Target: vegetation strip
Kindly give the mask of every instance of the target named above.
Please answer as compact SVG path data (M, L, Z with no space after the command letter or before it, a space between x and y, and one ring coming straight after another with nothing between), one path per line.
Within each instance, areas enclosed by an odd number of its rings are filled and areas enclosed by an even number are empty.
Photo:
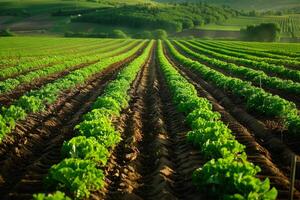
M276 59L268 57L266 56L268 55L263 55L262 57L258 56L249 55L247 50L238 50L240 49L234 51L234 50L221 46L206 42L198 41L202 44L205 45L208 49L213 50L220 53L224 53L223 54L235 57L242 58L255 61L270 63L278 65L289 66L300 69L299 66L300 66L300 62L296 60L292 60L288 58L284 58Z
M0 63L1 69L5 71L9 68L12 69L18 67L22 69L18 71L13 71L9 70L5 75L3 74L0 76L2 79L15 74L24 73L31 70L37 69L44 66L57 63L60 61L64 61L65 57L72 53L73 56L77 55L81 55L87 54L96 49L101 48L104 46L111 45L119 43L118 41L110 40L100 40L100 43L89 43L82 45L75 45L77 46L68 45L64 48L60 49L55 49L55 52L53 49L45 50L41 49L40 51L44 51L36 55L32 55L26 56L25 53L19 50L16 50L20 55L11 57L7 56L2 56L2 59ZM15 73L7 73L11 71ZM25 68L26 66L29 68Z
M210 56L230 62L237 63L244 65L250 68L261 70L267 73L275 74L280 77L285 79L289 79L298 82L300 82L300 71L288 69L283 66L282 66L271 64L264 62L260 62L246 59L237 57L230 56L223 54L215 52L216 48L214 51L210 50L208 50L206 46L202 45L197 42L193 41L190 41L189 44L192 48L200 52Z
M200 148L202 153L206 156L206 158L211 160L205 163L203 167L198 169L194 172L193 179L194 184L201 190L209 189L210 194L215 197L227 199L250 199L254 198L261 199L276 199L278 191L274 188L270 189L270 183L268 177L264 182L254 176L260 171L260 168L247 161L244 145L240 144L235 138L228 127L220 120L220 114L212 111L212 106L208 100L197 96L197 92L193 85L188 82L169 62L163 53L163 49L161 41L158 42L158 60L171 92L174 101L177 105L178 110L186 115L186 121L192 130L187 135L187 140Z
M119 73L116 79L107 85L104 91L104 94L97 98L96 102L94 103L90 112L84 115L82 122L75 127L79 135L64 143L62 150L62 154L65 159L50 169L49 174L46 180L48 184L58 186L58 189L62 189L69 192L77 199L82 199L87 197L90 195L90 191L98 190L104 186L104 176L103 172L100 168L105 166L110 155L109 150L121 141L121 136L115 129L112 122L112 119L118 117L123 109L127 107L130 97L127 93L140 69L147 60L150 55L153 44L153 40L140 56L133 61ZM33 198L38 199L48 198L43 194L36 194ZM53 195L61 194L61 192L58 192Z
M85 64L96 62L100 60L102 58L109 57L114 55L137 43L138 42L129 43L127 41L127 46L126 43L121 46L114 46L115 50L111 51L108 50L110 50L111 50L110 46L103 48L104 52L106 48L108 51L99 55L98 54L80 57L80 56L73 57L73 56L67 59L68 61L62 63L47 67L34 71L28 73L24 75L17 76L16 78L10 78L0 82L0 94L3 93L11 92L12 91L17 87L22 84L30 83L31 82L37 78L45 77L64 70L75 68L80 65Z
M260 57L264 57L276 59L281 59L296 60L296 58L291 57L283 55L278 55L261 51L255 50L248 48L244 47L244 48L240 46L228 45L228 44L217 41L205 41L204 44L208 44L214 46L222 47L222 49L224 49L236 52L241 52L243 53L252 55Z
M201 62L205 62L215 67L225 71L233 75L234 76L240 76L245 79L260 86L280 90L287 93L292 94L300 95L300 83L294 82L290 80L283 80L276 77L270 77L263 72L259 70L253 70L253 69L242 66L238 66L232 63L228 63L217 59L211 58L201 54L195 52L185 46L186 43L182 41L180 43L176 41L174 41L176 45L177 45L181 48L184 49L184 52L193 57L197 58Z
M290 134L298 134L300 127L300 118L295 104L291 102L285 100L279 97L266 92L263 89L252 86L251 83L243 81L239 79L225 76L225 75L202 64L198 62L188 58L179 53L169 41L166 41L167 45L170 50L170 52L174 57L177 60L181 63L186 67L197 72L204 79L211 82L218 87L230 92L245 99L248 109L254 110L259 112L267 116L280 117L283 121L285 126L288 130ZM188 51L190 49L183 49Z
M66 55L48 55L43 57L37 56L35 55L33 59L28 62L22 62L22 60L18 61L20 63L15 66L5 67L1 69L1 71L0 78L3 79L16 75L24 73L41 68L41 67L48 66L52 64L57 64L61 62L66 61L69 59L74 58L76 53L74 51L74 54ZM78 51L79 48L75 49L79 52L77 53L87 53L84 50ZM19 53L22 55L22 52ZM106 43L102 44L105 45L105 44ZM61 52L64 53L66 52ZM35 59L38 58L40 59Z
M81 69L76 70L61 78L60 78L53 82L47 84L38 90L34 90L27 93L17 100L9 107L2 107L0 118L0 139L2 140L5 135L11 132L15 128L17 120L24 120L29 113L39 112L45 109L45 106L52 103L57 100L58 97L61 92L68 89L71 89L77 85L82 84L88 79L95 74L103 70L113 64L120 62L125 59L132 56L144 45L145 41L135 47L125 53L107 58L103 59L98 63L89 66Z

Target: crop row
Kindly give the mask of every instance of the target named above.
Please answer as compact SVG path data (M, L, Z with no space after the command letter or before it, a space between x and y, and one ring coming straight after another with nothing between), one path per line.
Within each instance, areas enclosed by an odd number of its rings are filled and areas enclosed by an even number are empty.
M65 76L45 85L39 89L28 92L20 98L14 102L11 106L7 107L2 107L0 118L0 140L7 134L11 132L15 127L16 121L25 119L28 114L43 111L46 105L55 102L62 91L73 88L80 84L82 84L92 76L97 73L98 73L111 65L122 61L127 58L134 56L137 52L144 44L146 42L143 42L138 45L125 53L100 60L100 62L74 71Z
M225 48L220 48L220 46L211 44L209 44L199 41L198 43L202 45L207 49L223 54L230 56L247 59L247 60L251 60L255 61L264 62L277 65L290 66L294 67L299 69L300 61L296 60L286 59L288 58L282 59L277 59L265 57L259 57L251 55L248 54L244 52L236 51L229 50Z
M95 43L109 41L106 39L99 39L83 38L79 39L67 38L69 39L63 38L50 38L44 37L46 38L26 37L18 37L10 38L8 37L0 41L0 58L7 57L12 58L21 56L23 57L41 55L45 55L58 52L63 52L68 49L73 48L79 47L83 45L90 45Z
M279 24L281 29L281 32L286 33L291 33L295 32L300 31L300 28L299 24L300 20L295 17L295 18L291 16L285 18L280 20Z
M72 70L72 68L76 67L81 64L87 64L92 62L96 62L103 58L109 57L121 52L130 47L137 44L137 42L125 42L127 43L123 43L116 45L104 47L101 51L105 53L101 54L98 54L80 57L81 56L75 56L77 57L72 56L68 58L69 61L62 62L62 63L47 67L34 71L32 71L24 75L21 75L14 78L10 78L0 82L0 94L3 93L11 92L12 91L17 87L22 84L30 83L35 80L35 79L45 77L66 70ZM114 50L110 51L112 47Z
M167 45L169 48L170 52L175 59L181 63L186 67L192 70L201 75L201 77L207 81L211 82L219 88L229 91L245 100L248 109L256 111L267 116L280 117L283 121L285 126L288 130L290 134L295 134L299 133L300 125L300 118L295 104L291 102L285 100L279 97L266 92L263 89L252 86L251 83L235 78L229 77L196 61L188 58L179 53L169 41L166 41Z
M61 49L53 49L49 50L47 49L43 50L42 49L40 54L37 53L30 56L22 56L22 52L17 56L9 57L11 56L4 56L1 58L0 65L1 69L12 67L18 67L18 65L30 66L27 70L27 71L31 69L30 68L34 69L40 66L36 64L42 64L42 67L43 66L59 62L60 60L63 61L63 59L71 54L75 57L75 54L82 55L88 55L89 53L106 46L120 43L120 41L109 40L105 40L96 43L89 44L89 43L85 44L77 45L76 46L70 45ZM51 62L51 59L53 59L53 62ZM45 63L41 62L45 60ZM37 61L38 59L38 63L36 63Z
M297 44L290 43L286 44L280 43L276 43L256 42L248 42L234 41L228 42L220 41L220 43L224 43L231 46L241 48L251 49L255 51L259 51L273 54L278 55L283 55L288 56L294 58L298 58L299 60L300 55L298 51L299 51L299 46L297 46Z
M71 61L74 59L81 57L86 57L90 55L94 55L100 53L104 50L110 48L110 47L104 44L100 50L100 51L96 48L92 48L92 50L79 52L79 54L72 54L74 53L70 52L69 51L67 55L57 56L52 56L41 58L37 58L33 61L27 62L22 63L16 66L9 67L2 69L1 70L0 78L2 79L23 73L34 70L37 70L49 65L58 64L69 61ZM115 43L115 44L111 46L115 46L119 43ZM128 43L128 40L127 42L124 43Z
M128 93L132 83L135 79L142 66L146 63L150 54L153 42L150 42L141 55L133 61L121 71L115 79L107 85L102 95L93 103L91 111L83 116L83 121L76 126L75 129L78 135L63 144L61 152L64 159L56 165L52 166L46 179L46 183L50 186L57 186L58 190L66 191L76 199L81 199L89 197L91 191L94 191L104 187L104 174L102 169L106 164L111 152L115 145L121 141L121 134L115 130L112 119L120 117L120 112L127 107L130 100ZM37 194L33 197L40 200L48 198L43 194ZM67 198L60 192L53 194L62 199Z
M300 83L296 83L290 80L283 80L279 78L275 77L270 77L263 72L261 71L253 70L253 69L241 66L238 66L232 63L228 63L220 60L208 57L202 54L199 54L195 52L183 45L183 43L180 43L176 41L174 42L189 55L198 59L202 62L208 63L208 64L225 71L236 76L240 76L245 79L254 83L261 86L265 86L269 88L281 90L287 93L298 95L300 95Z
M225 124L221 121L221 117L219 113L213 111L211 103L205 98L198 97L197 92L193 85L186 80L168 61L163 52L163 48L161 42L158 43L158 55L159 63L171 92L172 98L179 111L185 114L186 118L186 123L190 126L191 130L187 135L187 140L192 143L200 149L202 153L209 161L204 164L203 167L196 170L193 175L193 181L197 188L205 192L208 190L213 197L223 199L266 199L271 200L277 198L277 190L274 188L270 189L270 184L269 179L262 181L254 176L260 171L260 168L249 162L245 152L245 146L239 143Z
M224 43L217 41L202 41L203 44L211 45L211 46L220 48L225 49L231 51L247 54L260 57L276 59L277 59L296 60L297 62L296 58L283 55L278 55L266 52L259 51L251 49L244 47L242 48L237 46L233 46L226 43Z
M269 63L255 61L242 58L234 57L215 52L216 51L207 50L207 47L200 44L192 41L193 42L188 42L187 44L195 49L200 52L207 55L226 61L241 64L247 67L264 71L266 73L276 74L276 75L285 79L289 79L298 82L300 82L300 71L288 69L283 66L278 66L271 64L267 64Z

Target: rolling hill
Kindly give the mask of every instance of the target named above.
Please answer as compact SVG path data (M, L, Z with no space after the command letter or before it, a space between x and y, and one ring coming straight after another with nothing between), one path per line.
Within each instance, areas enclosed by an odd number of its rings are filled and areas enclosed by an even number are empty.
M131 0L129 1L115 0L110 1L106 0L97 1L85 0L78 1L72 0L48 0L44 1L38 0L26 0L22 1L16 0L7 0L0 3L0 29L10 29L14 31L25 33L29 31L42 32L62 34L66 32L91 32L89 33L109 32L114 29L120 29L125 31L130 34L145 30L164 29L170 32L177 32L189 28L205 24L222 22L234 16L239 15L237 11L230 8L226 8L209 5L199 4L180 4L174 5L156 2L148 0Z

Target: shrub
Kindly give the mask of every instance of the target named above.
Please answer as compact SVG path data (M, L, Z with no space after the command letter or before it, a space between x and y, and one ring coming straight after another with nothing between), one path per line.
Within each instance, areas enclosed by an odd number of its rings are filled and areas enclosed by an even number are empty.
M111 38L127 38L126 32L125 34L122 30L115 29L115 31L114 29L111 35L110 34Z
M153 37L156 39L165 39L169 36L167 36L167 32L165 30L161 29L158 29L153 32Z
M4 29L6 30L1 30L0 32L0 36L15 36L13 35L15 34L8 29Z

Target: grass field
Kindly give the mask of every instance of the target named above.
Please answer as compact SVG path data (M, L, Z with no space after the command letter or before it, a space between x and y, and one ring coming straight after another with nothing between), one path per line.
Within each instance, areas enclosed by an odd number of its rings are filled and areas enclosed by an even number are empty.
M205 40L153 40L69 38L39 37L11 37L0 39L0 126L0 196L4 199L30 199L41 200L50 193L53 199L69 200L65 195L75 199L202 199L211 200L237 196L244 198L254 194L268 200L289 199L291 156L300 154L300 44L278 43L269 43ZM300 199L300 177L296 175L294 199Z

